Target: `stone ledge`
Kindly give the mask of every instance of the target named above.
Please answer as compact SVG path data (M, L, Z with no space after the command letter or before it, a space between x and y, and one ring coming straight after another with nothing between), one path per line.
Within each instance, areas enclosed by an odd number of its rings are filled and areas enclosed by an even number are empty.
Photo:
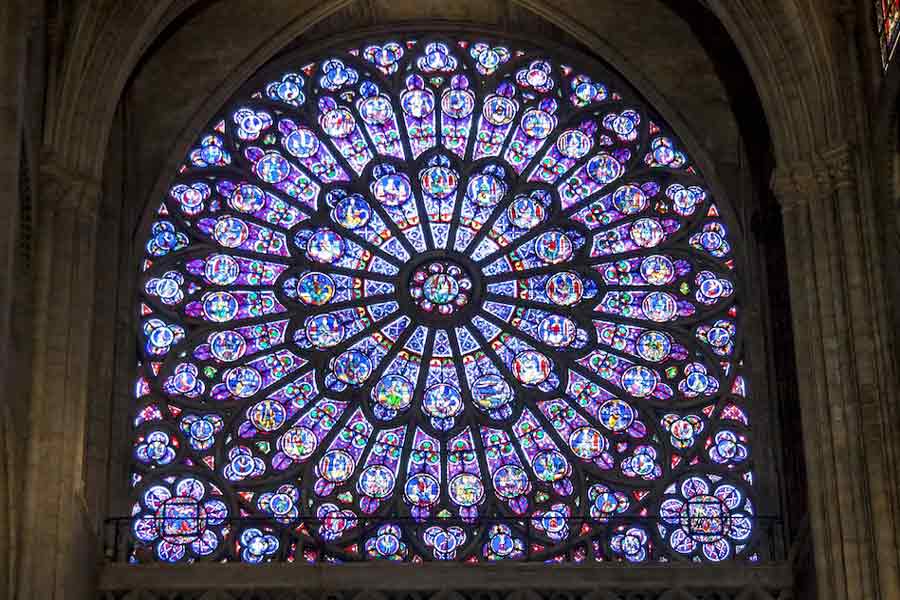
M678 588L717 591L734 591L753 587L770 590L789 590L792 585L792 573L789 563L775 563L764 565L731 564L723 565L665 564L645 566L614 564L571 565L517 564L474 565L429 563L416 565L412 564L371 563L338 565L319 565L276 563L261 565L200 563L189 565L144 565L108 564L102 569L99 587L100 591L116 591L164 589L168 591L207 590L288 590L315 592L362 590L399 591L423 591L447 589L510 591L524 589L551 591L638 590L654 591Z

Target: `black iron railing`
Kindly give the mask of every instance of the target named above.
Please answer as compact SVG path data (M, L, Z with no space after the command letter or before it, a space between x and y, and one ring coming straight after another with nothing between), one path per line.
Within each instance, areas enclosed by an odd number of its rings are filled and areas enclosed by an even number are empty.
M230 517L214 528L223 534L218 539L219 547L208 556L210 560L230 562L241 561L240 535L251 527L278 540L278 549L261 557L262 562L346 563L373 560L365 547L365 541L373 537L382 526L392 524L400 528L407 549L405 557L394 558L413 562L433 560L483 561L482 548L490 541L488 533L495 525L505 525L514 536L521 539L520 550L510 555L510 559L529 562L628 562L625 555L610 548L609 539L636 526L647 532L646 557L642 562L653 563L688 559L685 555L675 552L659 534L657 526L663 520L657 516L628 516L604 522L588 517L564 517L569 533L558 542L548 538L532 518L493 517L467 521L451 518L434 518L418 520L402 516L380 516L346 520L341 537L330 539L328 533L335 523L330 518L298 517L280 524L269 517ZM744 546L739 552L732 552L724 560L757 564L781 561L787 559L787 541L783 520L777 516L754 516L753 531L747 540L730 544ZM154 548L158 540L143 542L136 537L132 528L136 517L113 517L105 520L104 543L106 560L110 562L128 562L137 564L163 562L156 556ZM443 557L423 543L425 531L434 526L442 528L460 527L466 534L466 540ZM730 516L712 517L706 516L688 520L683 525L699 543L711 539L707 530L729 530ZM205 517L198 517L190 532L178 537L184 542L208 527ZM157 517L159 529L165 529L167 517ZM479 532L474 540L472 532Z

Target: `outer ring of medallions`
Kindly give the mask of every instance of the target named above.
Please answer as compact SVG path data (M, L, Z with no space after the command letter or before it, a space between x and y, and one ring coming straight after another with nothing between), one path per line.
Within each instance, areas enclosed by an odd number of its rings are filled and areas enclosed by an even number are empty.
M398 301L402 309L413 318L414 324L422 324L438 328L450 328L469 321L480 308L483 295L483 281L480 270L472 260L463 254L453 251L440 249L428 251L415 256L402 267L398 276ZM472 282L472 287L469 300L465 306L459 308L449 315L443 315L435 311L430 313L422 310L414 302L409 292L410 281L415 271L421 266L434 261L443 261L456 264L463 270Z

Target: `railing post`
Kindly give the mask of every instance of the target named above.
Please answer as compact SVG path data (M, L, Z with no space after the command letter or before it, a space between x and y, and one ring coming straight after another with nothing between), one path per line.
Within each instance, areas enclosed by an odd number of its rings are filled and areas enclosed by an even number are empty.
M121 520L117 518L112 521L114 529L113 540L113 547L112 552L113 558L113 562L119 562L120 560L119 535L120 521Z
M531 527L532 521L530 516L526 521L526 538L525 542L526 546L526 561L530 563L531 557Z

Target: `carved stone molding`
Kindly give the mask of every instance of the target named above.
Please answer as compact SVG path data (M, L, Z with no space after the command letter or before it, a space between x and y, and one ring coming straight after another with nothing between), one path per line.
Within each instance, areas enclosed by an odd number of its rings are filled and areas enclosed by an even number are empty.
M807 160L797 162L789 165L779 166L772 175L771 186L782 209L788 211L804 206L813 204L818 200L842 189L851 188L856 185L856 152L853 146L846 142L826 150Z
M598 590L588 592L559 590L541 592L527 588L507 592L485 589L471 589L456 591L443 590L433 593L424 593L412 591L399 591L383 594L368 590L337 592L330 591L311 595L301 591L276 589L188 591L154 590L142 590L102 592L98 595L98 600L374 600L444 600L450 598L454 600L703 600L712 597L718 600L788 600L793 597L789 590L765 590L758 586L752 585L741 589L730 590L710 589L697 589L690 591L683 588L674 588L663 590L644 590L639 588Z
M344 565L317 565L272 563L260 565L237 564L141 565L109 564L100 575L101 600L199 600L230 598L243 600L292 598L306 600L623 600L693 600L712 596L724 600L772 600L788 598L793 584L791 568L788 563L703 565L670 563L648 566L615 564L549 565L530 563L471 565L452 563L401 564L381 562Z
M811 204L814 198L818 196L819 190L819 183L812 165L807 162L801 162L787 167L781 166L772 174L771 187L783 211L790 211Z

